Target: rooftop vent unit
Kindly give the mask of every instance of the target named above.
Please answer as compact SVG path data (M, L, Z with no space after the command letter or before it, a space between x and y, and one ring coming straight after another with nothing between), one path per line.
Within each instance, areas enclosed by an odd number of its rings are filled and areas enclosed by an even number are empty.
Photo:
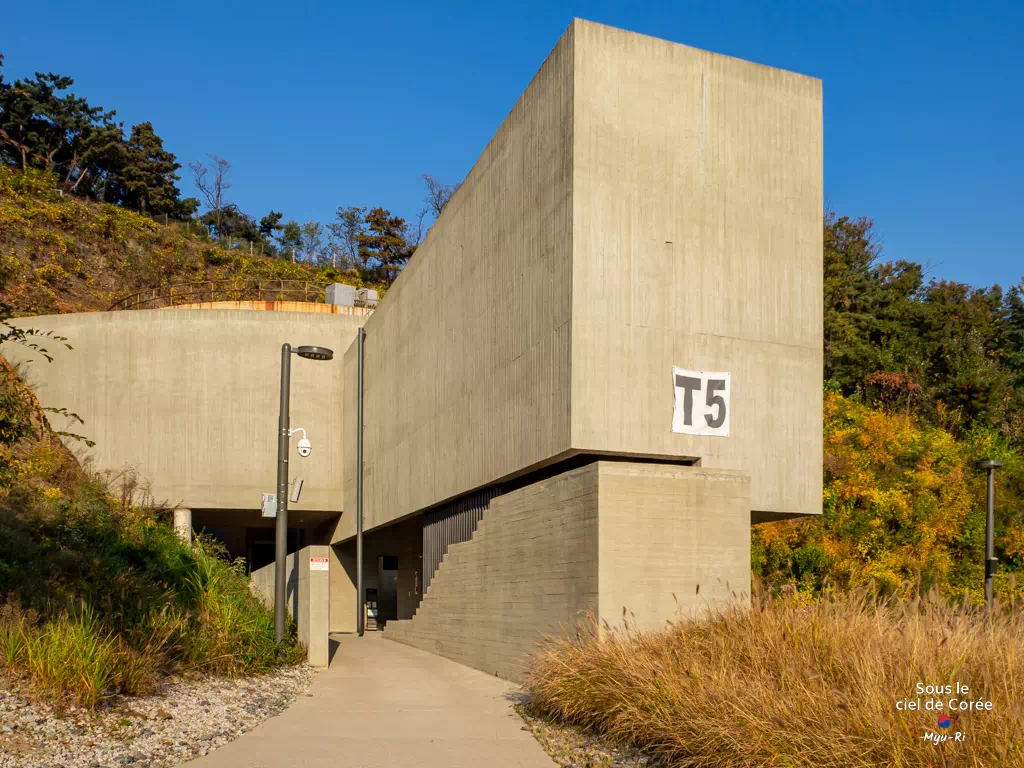
M338 283L334 283L327 286L326 291L326 304L342 306L354 306L356 298L356 287Z
M374 308L377 306L379 299L377 291L372 289L361 288L356 290L355 295L355 306L370 308Z

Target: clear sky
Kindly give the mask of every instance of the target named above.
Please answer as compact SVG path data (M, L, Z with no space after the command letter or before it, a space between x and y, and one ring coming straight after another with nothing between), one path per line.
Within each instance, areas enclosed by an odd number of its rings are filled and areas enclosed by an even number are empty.
M273 207L298 220L330 220L337 205L381 205L411 219L422 206L422 172L452 183L463 177L574 15L820 78L825 85L825 196L838 213L873 217L888 258L907 258L930 265L930 275L984 285L1017 283L1024 273L1024 2L760 2L554 2L378 3L184 0L174 3L38 0L11 4L3 10L0 43L9 79L42 70L73 76L77 93L117 113L127 125L149 119L183 165L212 151L233 163L231 200L257 219ZM194 193L187 177L181 188Z

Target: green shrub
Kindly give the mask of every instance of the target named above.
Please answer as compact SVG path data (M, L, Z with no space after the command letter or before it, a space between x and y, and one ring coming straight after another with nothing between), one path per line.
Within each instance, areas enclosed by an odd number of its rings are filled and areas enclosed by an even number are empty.
M81 706L94 707L97 699L118 681L119 647L111 633L103 629L94 612L87 610L74 617L64 615L43 625L37 632L27 634L24 653L26 665L34 683L58 698L71 694Z
M277 644L272 613L253 593L241 562L229 563L222 548L210 539L183 543L172 528L169 511L152 505L131 474L115 477L85 472L53 436L35 431L25 389L12 374L0 381L0 404L11 404L7 443L0 445L0 462L8 471L0 476L0 596L0 664L24 678L28 686L59 701L67 699L91 708L107 692L140 693L150 689L157 673L191 669L219 675L255 674L302 658L292 625L286 643Z
M207 248L202 251L203 260L208 264L212 266L222 266L233 261L234 256L228 252L217 248Z

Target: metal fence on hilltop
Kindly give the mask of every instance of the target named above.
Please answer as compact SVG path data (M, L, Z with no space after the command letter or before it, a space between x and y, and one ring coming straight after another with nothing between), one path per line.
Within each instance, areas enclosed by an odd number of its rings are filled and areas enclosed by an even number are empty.
M137 292L121 298L110 307L110 311L166 308L185 305L225 301L283 301L325 303L325 284L304 280L282 280L236 278L221 280L174 284ZM372 309L357 306L341 308L345 310L353 310L352 314L368 314Z

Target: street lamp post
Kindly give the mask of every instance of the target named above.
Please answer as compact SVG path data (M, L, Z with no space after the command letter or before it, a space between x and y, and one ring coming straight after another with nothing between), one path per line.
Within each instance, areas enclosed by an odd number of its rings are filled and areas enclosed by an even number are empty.
M293 350L290 344L284 343L281 350L281 377L278 440L277 503L275 526L275 570L274 593L275 635L279 644L285 639L286 615L285 607L286 601L287 514L289 473L288 456L290 437L290 360L293 353L305 359L318 360L332 360L334 351L323 347L311 346L301 346Z
M985 596L987 609L991 612L993 604L993 579L997 566L997 561L994 555L994 478L995 470L1003 465L997 460L987 459L977 462L976 466L987 471L986 524L985 545L986 549L985 558Z

